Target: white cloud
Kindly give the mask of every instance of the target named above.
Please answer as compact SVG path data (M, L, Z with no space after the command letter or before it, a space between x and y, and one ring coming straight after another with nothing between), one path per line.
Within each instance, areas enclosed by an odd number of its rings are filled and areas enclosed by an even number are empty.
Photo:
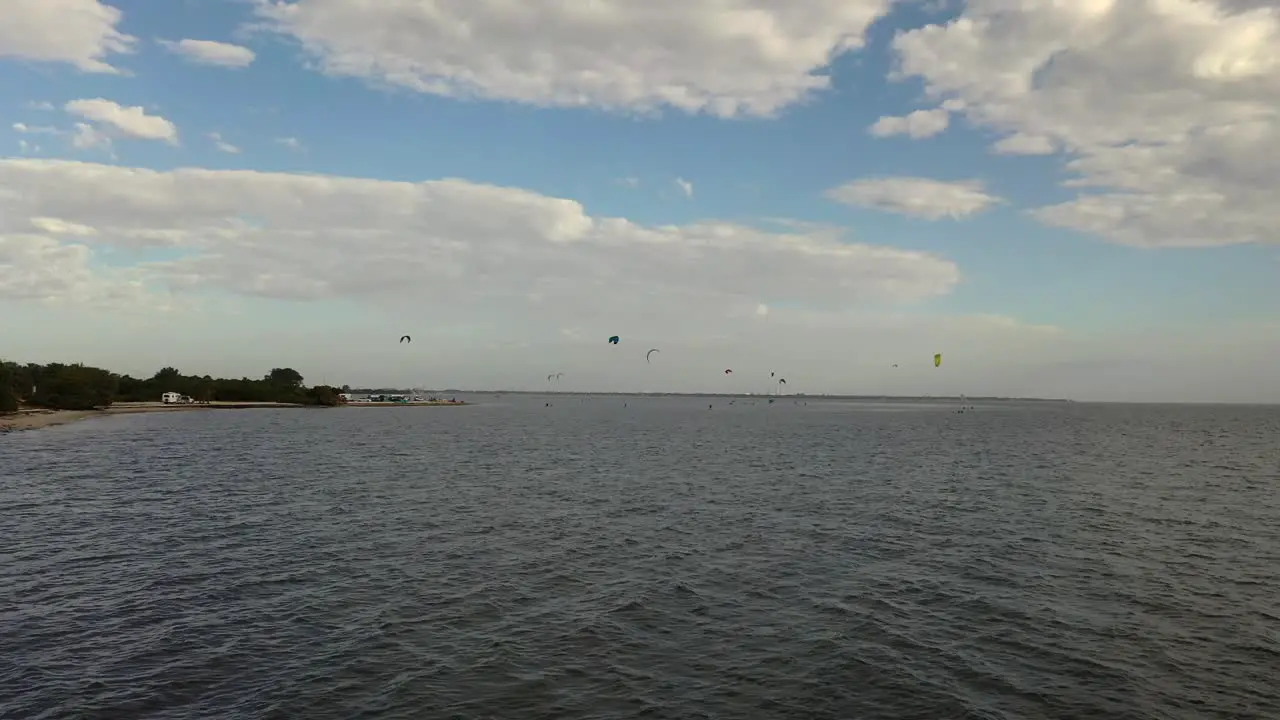
M1090 189L1088 194L1035 212L1045 222L1097 234L1116 242L1140 246L1201 246L1280 241L1280 205L1275 200L1280 181L1280 11L1274 2L1205 0L1095 0L1067 3L1050 0L970 0L955 21L901 33L895 40L903 75L923 78L928 94L977 124L1009 135L994 150L1041 154L1058 149L1072 158L1067 168L1076 176L1067 186Z
M694 191L692 183L682 178L676 178L675 183L685 197L692 198Z
M61 242L45 235L29 234L0 234L0 301L43 301L58 304L109 306L115 307L135 304L147 298L143 282L127 272L102 270L92 267L92 250L85 244Z
M233 44L215 41L192 39L183 39L179 41L161 40L157 42L172 52L198 64L229 68L247 68L256 58L255 53L249 48Z
M67 161L0 159L0 311L11 327L6 352L23 359L74 359L146 374L165 364L220 375L259 374L281 363L344 382L540 388L548 372L565 372L560 389L700 390L765 391L770 370L784 373L792 392L1060 395L1117 399L1276 399L1270 359L1280 354L1280 330L1219 323L1198 333L1133 332L1090 336L996 316L940 317L903 304L940 297L955 288L960 273L953 263L931 254L842 242L829 231L768 232L722 222L655 227L589 214L578 203L522 190L450 180L410 183L315 175L186 169L165 172ZM663 349L651 366L643 361L648 347ZM411 348L394 343L406 331L415 337ZM944 351L944 367L935 370L928 358ZM603 342L612 333L624 338L617 348Z
M88 145L77 144L77 147L90 147L101 144L110 137L121 136L136 139L157 140L176 145L178 140L177 128L172 122L160 116L150 115L140 106L126 107L102 98L75 100L67 103L64 108L67 112L98 124L94 126L78 124L77 138L87 138Z
M531 4L492 0L452 3L366 2L362 0L257 0L259 14L268 25L299 40L330 75L361 77L438 95L494 98L543 105L600 107L647 112L666 106L719 116L770 115L830 85L828 78L820 73L835 54L862 46L865 30L891 8L891 0L811 0L801 3L781 3L768 0L653 0L649 2L584 2L580 0L545 0Z
M77 149L84 150L98 148L111 150L111 137L94 126L86 123L75 123L75 131L72 136L72 145Z
M1051 155L1057 151L1051 139L1043 136L1029 135L1021 133L1014 133L994 142L991 149L994 153L1004 155Z
M239 154L242 149L228 142L218 132L210 132L208 137L219 151L230 154Z
M886 137L895 135L904 134L916 139L934 136L946 130L949 124L949 112L943 109L917 110L905 116L882 116L869 128L868 132L875 137Z
M301 141L294 137L283 137L274 139L276 143L284 146L290 149L299 151L304 149Z
M48 126L31 126L20 122L12 124L12 129L16 132L24 134L59 134L60 131L57 128Z
M640 181L637 177L629 176L627 177L620 178L614 182L616 182L627 187L636 188L640 185Z
M949 182L917 177L882 177L852 181L831 189L825 194L828 198L844 204L891 212L931 220L946 218L958 219L980 213L1003 200L986 192L981 182L977 180L953 181Z
M85 237L97 235L96 229L88 226L55 218L45 217L34 217L29 220L31 226L36 230L47 235Z
M428 344L434 334L479 333L537 344L561 326L592 328L588 343L604 328L625 328L629 337L695 344L716 333L753 322L762 302L786 304L793 316L814 322L892 303L912 303L947 293L960 279L955 264L931 254L843 242L826 234L770 233L725 222L679 226L641 226L623 219L589 216L578 203L521 190L450 180L410 183L309 175L189 169L164 172L64 161L0 160L0 235L32 251L54 252L53 237L71 237L97 253L109 253L148 289L183 294L317 302L340 301L375 310L382 320L412 325ZM52 297L67 286L41 290L27 282L18 295ZM172 260L144 261L159 249ZM88 263L83 251L75 250L77 262ZM140 258L130 266L119 261L122 257Z
M5 0L0 23L0 55L38 61L70 63L84 72L117 73L117 69L105 62L104 58L113 53L126 53L131 51L136 39L117 30L122 14L119 10L98 0Z
M76 130L72 134L72 148L79 150L105 150L115 160L115 150L111 142L111 137L109 133L87 123L76 123Z
M552 306L539 315L508 306L515 316L503 323L449 301L358 310L345 303L303 305L269 301L151 294L144 300L128 297L127 277L108 285L126 300L41 302L0 300L9 336L5 351L10 357L38 361L74 359L144 376L165 365L220 376L258 376L279 365L295 366L312 383L324 378L356 384L478 388L546 389L546 374L563 371L557 390L766 391L775 388L770 370L787 378L790 391L949 395L1022 395L1129 401L1280 401L1271 359L1280 355L1280 325L1219 323L1188 334L1186 329L1090 335L1021 324L1000 316L946 316L858 313L816 320L787 309L703 328L700 319L690 328L664 315L665 326L634 327L631 314L599 318ZM943 367L934 369L929 358L939 349L945 356ZM15 278L28 281L30 260L19 265ZM650 346L663 350L647 365L643 355ZM415 337L412 347L395 343L407 331ZM619 346L604 343L610 333L623 336ZM171 308L159 316L149 303ZM95 274L100 299L104 275ZM484 290L473 282L469 295ZM823 412L811 402L806 412ZM42 285L30 297L42 298ZM493 316L504 307L493 302ZM77 297L92 298L84 288Z

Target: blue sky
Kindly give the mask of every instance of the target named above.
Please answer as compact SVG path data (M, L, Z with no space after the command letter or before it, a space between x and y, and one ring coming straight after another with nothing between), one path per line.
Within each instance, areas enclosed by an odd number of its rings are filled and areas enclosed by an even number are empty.
M208 372L253 375L282 363L353 382L415 382L428 366L436 384L532 387L562 366L573 389L717 390L725 385L705 368L748 363L789 365L805 376L804 391L1066 395L1102 399L1277 400L1280 389L1266 370L1277 349L1279 206L1267 199L1277 183L1280 91L1266 68L1280 68L1268 36L1280 40L1276 10L1245 12L1228 2L1027 4L1018 12L998 13L1001 3L817 2L803 8L780 2L597 3L610 11L550 0L516 19L509 4L480 1L430 14L411 3L366 10L355 0L145 2L84 0L18 1L23 35L0 30L0 133L0 238L13 260L0 266L0 301L19 326L7 352L42 361L62 352L143 375L168 362ZM424 348L411 357L365 348L328 349L327 330L334 321L390 335L413 331ZM605 365L593 343L616 332L668 347L662 371ZM888 372L893 361L941 345L956 349L947 376ZM358 186L351 178L412 183L442 180L400 212L383 213L379 194L412 186ZM870 130L879 120L916 111L948 118L931 133L887 135ZM184 187L122 171L208 168ZM1043 154L1001 152L996 143L1015 135L1053 148ZM1203 380L1228 361L1247 368L1229 383ZM186 39L227 44L192 55L170 44ZM83 347L43 332L51 323L78 330ZM861 181L859 200L838 203L832 189ZM103 317L128 319L109 341L100 337ZM1148 32L1142 44L1117 39L1138 22ZM808 93L789 91L815 75L830 81ZM982 200L967 205L954 184L967 182ZM54 159L112 166L115 175L84 165L42 165ZM591 226L568 240L554 238L574 222ZM146 340L162 334L182 340L164 349ZM299 175L344 179L322 189ZM111 33L126 35L124 52L111 52ZM840 53L837 45L862 36L864 46ZM625 230L604 230L606 218L626 219ZM478 198L473 183L505 189ZM226 229L249 217L251 232Z

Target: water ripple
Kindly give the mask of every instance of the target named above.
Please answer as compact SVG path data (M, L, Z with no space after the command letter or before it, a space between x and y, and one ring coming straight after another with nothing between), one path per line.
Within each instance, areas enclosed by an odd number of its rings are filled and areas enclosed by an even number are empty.
M517 398L446 410L237 411L123 416L0 437L0 501L6 528L0 550L0 718L776 718L1280 718L1280 564L1280 409L1239 407L991 405L960 416L941 406L822 402L751 406L696 399L567 399Z

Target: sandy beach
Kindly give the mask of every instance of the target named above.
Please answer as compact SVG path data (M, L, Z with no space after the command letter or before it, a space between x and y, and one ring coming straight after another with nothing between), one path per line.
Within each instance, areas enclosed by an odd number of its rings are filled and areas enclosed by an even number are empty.
M106 414L101 411L66 411L24 410L16 413L0 415L0 433L21 430L35 429L65 424L86 418Z
M218 409L279 408L301 408L306 406L290 404L274 403L215 402L207 404L176 405L155 402L142 402L138 403L117 403L104 410L81 411L77 410L51 410L31 408L24 409L12 414L0 415L0 433L13 431L37 429L62 425L93 417L104 417L114 415L159 412L175 412L206 411Z
M315 406L267 402L223 402L216 401L206 404L165 404L158 402L134 402L116 403L104 410L81 411L27 408L12 414L0 415L0 433L37 429L62 425L89 418L138 413L207 411L220 409L289 408L320 409ZM379 407L464 406L463 402L434 401L409 403L355 403L338 407Z

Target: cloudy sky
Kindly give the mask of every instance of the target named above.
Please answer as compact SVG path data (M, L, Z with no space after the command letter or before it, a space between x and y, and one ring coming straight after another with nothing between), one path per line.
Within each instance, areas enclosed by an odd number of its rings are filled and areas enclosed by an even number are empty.
M539 389L558 371L562 390L765 391L775 371L799 392L1053 396L1109 400L1280 401L1280 0L488 0L6 0L0 39L0 355L23 361L82 361L144 376L167 364L191 373L258 376L277 365L294 366L312 382Z

